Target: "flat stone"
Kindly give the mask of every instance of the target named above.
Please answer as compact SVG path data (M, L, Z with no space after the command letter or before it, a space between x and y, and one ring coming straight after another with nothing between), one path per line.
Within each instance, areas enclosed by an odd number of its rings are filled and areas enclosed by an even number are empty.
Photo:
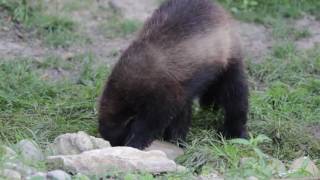
M157 140L153 142L152 143L149 147L145 149L145 151L158 150L162 151L166 154L168 158L173 160L177 158L179 156L183 155L184 153L183 149L173 144L166 142Z
M87 151L77 155L70 155L50 156L47 158L48 166L57 169L61 169L65 171L73 174L80 173L87 175L100 175L113 170L117 170L126 172L131 171L137 171L153 173L174 172L183 169L172 160L168 159L164 152L155 150L146 152L134 148L128 147L111 147L109 148L99 149L95 150Z
M37 171L35 169L22 163L23 162L5 162L3 166L8 169L10 169L18 172L23 176L28 176L33 174Z
M92 136L90 136L91 141L93 144L94 149L100 149L108 147L111 147L110 143L107 141L101 138L97 138Z
M22 157L26 160L31 161L40 161L44 160L44 155L41 150L39 146L34 141L30 140L23 140L19 142L16 145L18 152L21 153Z
M70 175L67 173L61 170L53 170L55 171L51 171L47 173L47 179L50 180L70 180L72 179Z
M26 177L26 180L47 180L47 173L41 172L37 172L39 173L36 173L32 175Z
M296 171L302 168L303 169L310 173L311 175L316 177L320 176L320 172L318 168L312 160L308 157L301 157L295 160L294 160L290 166L290 170L292 171Z
M79 154L85 151L87 151L95 149L99 149L109 147L111 147L110 143L100 138L95 138L97 137L90 136L84 132L81 131L77 133L69 133L61 135L56 138L55 139L53 143L48 146L48 150L51 154L56 155L66 155Z

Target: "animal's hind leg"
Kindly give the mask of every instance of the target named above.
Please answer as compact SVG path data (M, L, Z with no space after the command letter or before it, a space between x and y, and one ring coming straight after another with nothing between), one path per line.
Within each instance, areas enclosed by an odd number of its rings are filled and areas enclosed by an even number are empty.
M199 101L201 108L207 109L212 108L216 109L218 108L217 99L216 101L217 97L216 98L218 91L218 82L214 81L216 82L212 82L205 90L204 93L200 96Z
M227 69L221 77L219 84L219 91L217 94L218 102L224 110L224 114L225 118L223 131L224 135L228 138L247 138L247 127L246 127L248 108L248 94L249 96L247 81L242 62L240 61L231 61Z
M192 103L190 102L191 103L187 103L178 115L174 118L166 129L163 136L164 140L166 141L182 143L186 140L187 133L188 133L191 122L192 108Z

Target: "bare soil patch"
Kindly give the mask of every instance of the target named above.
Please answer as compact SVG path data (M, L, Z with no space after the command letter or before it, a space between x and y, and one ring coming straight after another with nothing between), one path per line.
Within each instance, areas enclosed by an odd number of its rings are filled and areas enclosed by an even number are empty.
M264 58L269 52L272 46L273 42L273 40L269 29L262 25L252 24L254 23L249 23L239 22L238 25L240 36L241 36L245 54L249 59L255 62L258 62Z
M302 18L296 21L294 27L301 30L306 29L312 34L309 37L301 39L296 42L296 45L298 49L308 49L312 48L317 45L320 45L320 21L315 18L316 17L308 16L307 15Z
M316 124L314 125L309 127L309 129L313 135L316 139L320 140L320 124Z

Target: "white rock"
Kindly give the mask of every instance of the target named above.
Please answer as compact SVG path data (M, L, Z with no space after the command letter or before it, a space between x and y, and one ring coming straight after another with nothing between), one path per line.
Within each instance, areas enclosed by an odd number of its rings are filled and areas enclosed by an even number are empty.
M77 155L71 155L49 156L47 160L49 167L60 169L73 174L80 173L87 175L100 175L112 170L129 171L139 171L153 173L169 172L173 172L182 169L172 160L168 159L165 153L157 150L145 152L134 148L128 147L112 147L108 148L100 149L95 150L87 151Z
M37 172L39 173L36 173L32 175L26 177L26 180L47 180L47 174L42 172Z
M152 142L152 143L149 147L144 150L146 151L155 150L159 150L164 152L168 157L168 158L173 160L177 158L179 156L183 155L184 153L183 149L182 149L175 145L167 142L161 141L155 140L157 141Z
M18 172L23 176L28 176L33 174L37 171L35 169L24 164L20 162L5 162L3 166L8 169L10 169Z
M295 160L294 160L290 166L290 170L292 171L296 171L302 168L303 169L310 173L313 176L320 176L320 172L319 170L313 161L308 157L301 157Z
M258 178L254 176L251 176L246 179L248 180L260 180Z
M108 147L111 147L110 143L107 141L101 138L97 138L92 136L90 136L91 141L93 144L94 149L100 149Z
M47 173L47 179L50 180L70 180L72 179L70 175L67 173L61 170L53 170L55 171L51 171Z
M44 160L44 156L40 148L34 141L28 140L23 140L16 144L16 146L18 151L22 156L25 160L32 161L39 161Z
M84 132L81 131L77 133L69 133L61 135L56 138L55 139L53 143L49 145L48 151L49 151L54 155L69 155L82 153L82 152L95 149L99 149L103 148L110 147L110 143L100 138L95 138L97 137L90 136Z
M74 145L78 148L80 152L91 150L94 148L93 143L92 143L89 135L84 132L81 131L77 133L72 140L73 145Z
M22 179L21 174L19 172L9 169L2 169L4 170L0 170L0 179L4 179L2 178L6 179L13 180L18 180Z

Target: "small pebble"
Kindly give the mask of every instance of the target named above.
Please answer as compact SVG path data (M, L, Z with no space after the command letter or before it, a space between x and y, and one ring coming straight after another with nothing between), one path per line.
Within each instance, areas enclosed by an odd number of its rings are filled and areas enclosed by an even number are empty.
M47 179L50 180L69 180L73 179L70 177L72 176L67 173L61 170L53 170L55 171L51 171L47 173Z

